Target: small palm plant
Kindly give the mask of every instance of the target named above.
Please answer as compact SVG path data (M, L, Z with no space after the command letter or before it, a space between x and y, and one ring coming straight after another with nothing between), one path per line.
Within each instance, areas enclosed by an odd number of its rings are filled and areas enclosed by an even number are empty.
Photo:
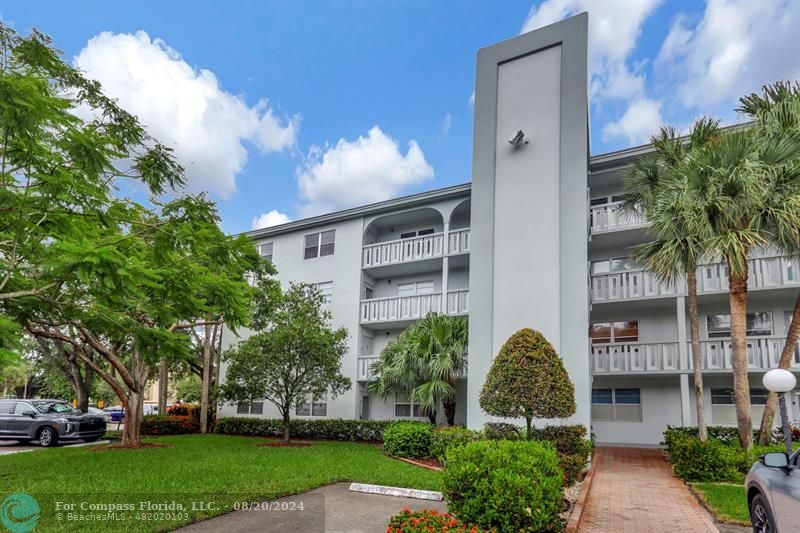
M432 313L405 329L396 340L390 342L382 352L379 360L372 365L371 370L375 378L368 385L368 390L383 398L393 394L408 394L413 402L435 423L437 406L441 403L449 426L454 424L456 401L455 380L464 372L468 333L467 319L460 317L454 317Z

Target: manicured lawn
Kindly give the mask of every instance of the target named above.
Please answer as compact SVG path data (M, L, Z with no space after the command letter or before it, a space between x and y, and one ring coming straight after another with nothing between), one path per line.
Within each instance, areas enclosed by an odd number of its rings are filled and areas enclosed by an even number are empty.
M720 520L741 523L746 525L750 524L748 509L743 485L726 483L696 483L691 485L700 495L707 505Z
M164 531L198 519L219 514L231 509L234 502L272 498L301 492L333 482L354 481L435 490L441 490L440 474L385 457L376 445L339 442L315 442L312 447L300 448L257 447L265 440L260 438L216 435L194 435L147 439L151 442L174 444L174 447L131 450L93 451L88 448L49 449L0 457L0 500L11 492L25 492L35 497L41 508L41 518L37 531ZM117 521L65 522L56 519L56 501L79 503L137 503L143 500L158 502L177 501L190 508L192 502L215 502L218 511L188 510L189 518L173 521L171 516L136 515L136 511L124 513L128 516L124 523Z

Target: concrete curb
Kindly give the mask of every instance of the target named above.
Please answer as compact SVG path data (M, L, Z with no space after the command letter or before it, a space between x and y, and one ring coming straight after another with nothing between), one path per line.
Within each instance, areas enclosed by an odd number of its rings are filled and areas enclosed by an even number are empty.
M350 483L349 491L360 492L390 496L411 498L435 501L442 501L443 497L442 493L435 491L393 487L377 485L357 483Z
M578 499L575 503L572 513L571 513L564 530L564 533L576 533L578 532L583 512L585 503L589 493L592 483L596 466L596 461L594 457L592 457L588 473L587 473L580 491Z
M393 458L415 466L427 469L432 471L439 472L443 470L442 468L418 462L412 459L387 455Z

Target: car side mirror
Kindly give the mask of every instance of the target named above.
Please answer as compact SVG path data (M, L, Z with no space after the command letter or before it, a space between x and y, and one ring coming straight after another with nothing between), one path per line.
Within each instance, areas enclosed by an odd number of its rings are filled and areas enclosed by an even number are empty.
M763 454L761 458L764 465L771 468L787 468L789 464L789 459L786 453L782 452L770 452L770 453Z
M36 412L33 410L26 410L21 413L24 416L28 416L32 418L36 417Z

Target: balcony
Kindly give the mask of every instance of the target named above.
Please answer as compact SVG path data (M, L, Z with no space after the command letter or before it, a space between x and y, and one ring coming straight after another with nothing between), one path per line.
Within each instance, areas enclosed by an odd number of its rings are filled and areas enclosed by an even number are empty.
M407 263L439 258L449 255L467 254L470 250L470 228L465 228L451 231L446 234L441 232L422 236L364 245L362 253L362 267L366 269Z
M592 234L640 228L647 225L647 222L639 215L627 213L622 210L623 201L619 201L597 206L591 206L589 210L590 218L590 228Z
M469 291L465 289L449 291L445 293L440 292L407 296L395 296L365 300L361 300L360 320L361 324L412 321L422 318L432 312L453 315L463 315L468 314L469 300Z
M616 272L593 274L590 280L591 299L593 303L652 298L682 295L686 294L685 281L681 280L674 283L665 283L649 272L641 269L633 269ZM795 260L779 256L749 259L748 289L764 289L800 286L800 264ZM727 267L724 262L703 264L697 271L698 289L699 294L728 291Z
M374 377L370 367L379 359L380 355L362 355L357 357L357 381L369 381ZM463 371L456 377L467 377L467 357L465 353Z
M674 372L680 370L679 349L677 342L665 343L637 343L621 343L594 345L591 348L592 367L594 375L605 374L635 373L648 372Z
M594 375L649 373L680 373L692 371L691 352L691 344L687 342L687 364L681 365L678 342L658 343L637 343L594 344L591 348L592 369ZM785 341L784 337L756 337L746 339L749 368L754 371L765 371L776 367ZM731 339L711 339L701 341L701 352L702 370L711 372L715 371L728 372L732 371L731 358ZM790 368L800 371L800 346L795 351Z

